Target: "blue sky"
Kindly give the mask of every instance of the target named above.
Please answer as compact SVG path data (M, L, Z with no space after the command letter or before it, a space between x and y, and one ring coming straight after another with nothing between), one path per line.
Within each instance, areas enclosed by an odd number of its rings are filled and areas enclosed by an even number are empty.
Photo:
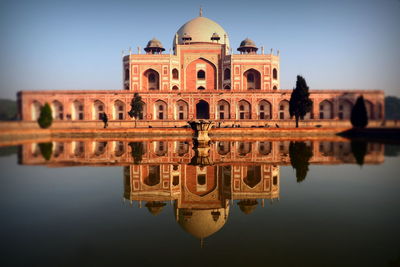
M157 37L168 51L175 33L181 25L198 15L199 5L203 6L204 16L217 21L228 32L232 47L237 48L241 40L249 36L259 46L263 45L267 51L272 48L281 50L281 88L290 89L295 85L296 74L304 75L311 89L384 89L387 95L400 96L400 0L346 0L327 1L319 0L293 1L289 0L271 1L172 1L83 1L53 1L1 0L0 5L0 98L14 98L18 90L53 89L122 89L121 50L145 45L152 37Z

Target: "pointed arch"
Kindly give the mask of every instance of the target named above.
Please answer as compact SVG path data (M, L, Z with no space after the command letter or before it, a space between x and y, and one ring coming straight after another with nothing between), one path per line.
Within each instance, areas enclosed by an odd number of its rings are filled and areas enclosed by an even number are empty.
M353 107L352 101L345 99L339 101L339 111L338 115L340 120L349 120L351 116L351 111Z
M158 156L166 156L168 151L168 143L164 141L155 141L154 144L154 153Z
M84 118L84 105L82 100L74 100L72 104L72 110L71 114L72 116L72 120L83 120Z
M373 120L375 118L374 109L374 104L370 101L369 100L365 100L365 106L367 111L368 119Z
M159 165L151 165L147 166L147 176L145 176L143 181L145 185L150 186L154 186L159 184L161 180L161 169L160 171L161 166ZM143 171L146 173L146 170Z
M217 145L217 151L219 155L225 155L229 153L230 151L230 142L228 141L219 141Z
M115 156L119 157L123 155L125 153L125 149L124 142L120 141L115 141L114 144L114 152Z
M258 118L262 120L265 119L267 120L272 118L272 106L270 102L266 100L261 100L258 104Z
M189 91L193 91L197 89L215 89L217 84L217 75L216 77L217 70L216 66L210 61L202 57L199 57L188 64L186 68L186 72L191 78L186 80L186 87Z
M56 120L63 120L64 118L64 108L61 102L57 100L54 100L52 103L53 118Z
M245 156L250 153L251 153L252 143L250 142L238 142L237 145L237 152L239 156Z
M154 105L154 109L155 119L159 120L163 120L167 119L167 103L162 100L157 100Z
M160 77L159 73L155 70L151 68L150 68L143 72L143 87L147 90L159 90L160 88Z
M223 120L226 119L230 119L230 106L229 102L223 99L217 102L217 119Z
M287 100L281 100L279 104L279 119L288 119L290 118L289 109L289 101Z
M251 68L250 68L243 73L244 88L245 88L248 90L257 89L261 89L261 75L259 71L255 69Z
M126 112L125 103L120 100L116 100L114 103L114 120L124 120Z
M240 119L251 119L251 104L247 101L243 99L238 102L237 110L238 114L237 118L238 117Z
M103 102L99 100L95 100L93 104L93 120L101 120L103 118L103 114L105 111L105 106Z
M261 179L261 173L262 169L260 165L248 165L247 168L246 175L243 180L245 184L251 188L253 188L260 183Z
M331 101L327 100L322 100L324 101L320 102L319 108L320 114L320 119L332 119L333 117L333 104Z
M35 100L34 100L31 105L31 119L35 121L40 117L40 114L42 106L40 102Z
M210 111L209 104L208 102L204 100L200 100L196 105L196 118L199 119L209 119L210 117Z
M176 103L176 119L181 120L187 120L188 118L188 107L189 107L187 102L183 100L178 100Z
M260 154L265 156L266 155L270 154L272 151L272 142L268 142L267 141L263 142L258 142L258 150Z

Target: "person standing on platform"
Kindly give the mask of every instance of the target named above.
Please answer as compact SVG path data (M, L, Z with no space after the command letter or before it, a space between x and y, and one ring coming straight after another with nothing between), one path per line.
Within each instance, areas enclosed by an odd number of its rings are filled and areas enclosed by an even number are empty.
M108 118L106 113L104 111L102 118L103 123L104 121L104 128L107 128L108 126Z

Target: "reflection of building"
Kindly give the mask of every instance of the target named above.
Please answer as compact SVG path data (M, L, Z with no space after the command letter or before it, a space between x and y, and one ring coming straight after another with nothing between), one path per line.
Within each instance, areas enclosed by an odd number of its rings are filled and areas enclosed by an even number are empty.
M124 197L130 200L146 202L146 206L152 214L158 214L165 201L175 201L175 218L185 231L200 239L207 237L220 229L225 223L229 214L229 200L241 200L238 204L241 210L248 215L258 206L258 199L264 206L264 199L279 199L279 166L266 164L254 165L250 164L205 166L175 165L167 164L143 165L131 165L124 168Z
M235 199L241 211L246 214L252 213L260 203L264 207L264 200L268 199L272 201L279 198L280 190L280 165L290 165L289 148L290 141L253 140L239 141L216 141L203 156L210 159L201 161L200 166L196 165L199 161L193 160L199 155L192 148L192 140L172 141L151 141L145 142L105 141L94 141L53 142L51 159L46 161L42 155L46 153L40 150L47 146L38 146L38 144L25 144L20 151L20 163L25 164L36 165L45 164L49 166L114 165L124 166L124 198L133 201L138 201L140 206L145 206L152 214L156 215L160 213L168 201L173 201L176 220L183 229L192 235L200 239L208 237L223 227L228 218L231 204ZM356 163L349 142L312 141L306 141L313 151L313 156L309 161L313 164L325 164ZM368 144L364 163L371 164L383 162L383 145L377 144Z
M154 39L149 41L142 54L140 48L137 54L130 53L123 57L123 90L113 90L101 91L97 90L41 91L23 91L18 94L21 116L24 121L34 121L38 118L41 106L46 102L50 103L56 125L66 127L77 126L94 127L93 123L101 118L103 112L107 112L111 127L132 127L132 122L127 113L134 92L139 92L142 97L144 109L140 117L139 125L151 124L155 126L164 125L185 125L187 120L197 118L211 119L229 124L262 125L271 120L283 122L289 119L289 101L291 90L280 90L280 61L279 52L275 53L271 50L266 53L263 47L259 47L250 39L243 40L238 46L238 54L234 54L227 33L219 24L201 15L183 25L173 37L172 49L169 53L163 54L164 49L160 41ZM311 97L314 104L312 110L305 118L311 122L317 120L321 124L342 120L348 121L351 109L357 97L362 94L366 100L366 107L371 121L384 119L384 91L360 90L311 90Z
M42 156L38 144L23 144L20 154L20 163L29 165L44 164L55 166L88 165L109 165L126 166L132 164L135 160L131 152L132 148L127 141L82 141L57 141L53 142L53 150L51 159L47 162ZM216 164L226 164L247 163L262 164L266 162L277 165L286 165L290 164L289 150L289 141L255 140L247 141L217 141L211 145L210 154L210 161ZM150 141L142 142L143 146L142 154L139 161L144 164L189 164L196 153L191 149L192 145L192 140L183 140L181 141ZM314 140L306 142L312 147L313 155L309 162L312 164L331 164L356 163L352 152L350 142L339 142ZM382 144L368 143L364 164L371 164L382 163L384 159L384 147Z

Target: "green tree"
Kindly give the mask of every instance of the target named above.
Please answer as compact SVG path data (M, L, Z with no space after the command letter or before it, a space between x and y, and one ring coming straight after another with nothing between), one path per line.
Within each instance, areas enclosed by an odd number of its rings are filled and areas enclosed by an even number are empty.
M143 104L141 96L140 97L139 93L134 93L134 97L131 101L130 107L131 105L131 109L128 113L128 114L130 117L135 119L135 128L136 126L136 120L139 119L141 114L142 114L143 108Z
M289 111L291 118L295 117L296 121L296 128L298 128L298 125L299 119L304 119L304 117L307 113L311 111L312 107L312 101L309 97L310 93L309 92L309 88L305 80L302 76L298 75L297 77L296 86L293 90L291 94L291 96L289 104Z
M355 104L352 109L351 114L351 122L354 128L365 128L368 124L368 119L367 112L363 96L359 96L357 99Z
M134 164L140 164L142 160L142 157L144 153L144 147L143 142L130 142L129 145L131 148L131 154L134 160Z
M40 115L37 121L38 121L39 126L42 128L49 128L51 125L53 120L52 113L50 106L48 103L45 103L45 105L41 107L40 114Z
M52 142L48 142L46 143L39 143L39 148L44 159L47 161L51 158L53 148L53 144Z
M310 146L307 146L305 142L291 142L289 146L289 154L292 167L296 170L296 174L297 182L302 182L306 177L308 171L309 161L310 159L313 155L312 150Z

